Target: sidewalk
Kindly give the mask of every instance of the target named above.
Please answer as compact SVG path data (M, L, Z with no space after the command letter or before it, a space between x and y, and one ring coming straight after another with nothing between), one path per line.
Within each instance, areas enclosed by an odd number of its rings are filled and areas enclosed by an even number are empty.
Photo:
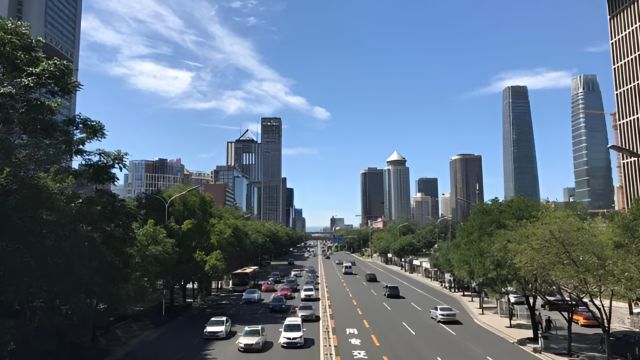
M452 292L441 286L439 282L427 278L415 273L411 274L402 270L398 267L394 265L388 265L377 260L367 259L363 259L377 264L399 273L412 277L443 293L456 297L476 323L499 336L504 338L513 343L521 346L529 351L536 356L542 359L563 360L569 359L568 357L556 355L548 352L537 353L541 346L537 343L531 343L526 339L532 337L531 323L523 321L512 320L512 327L509 327L509 319L498 314L495 304L485 304L484 311L484 315L482 315L479 306L478 298L474 296L472 303L469 292L463 297L461 292ZM544 349L560 352L564 352L566 345L566 335L552 333L543 335ZM585 354L576 355L572 358L587 359L604 359L604 355L597 354L599 345L591 346L583 344L582 346L573 341L574 353L580 348ZM588 339L590 344L594 339Z

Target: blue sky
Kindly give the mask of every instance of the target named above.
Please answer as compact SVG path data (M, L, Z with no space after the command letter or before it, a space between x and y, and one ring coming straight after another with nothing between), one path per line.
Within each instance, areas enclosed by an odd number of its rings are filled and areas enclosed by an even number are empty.
M99 147L128 151L131 159L180 158L190 170L209 170L225 162L226 141L237 138L241 128L255 128L261 116L280 116L283 120L283 174L294 189L296 207L302 207L309 226L327 226L331 215L345 217L348 223L358 223L360 210L360 172L368 166L384 167L386 158L396 149L407 158L410 169L413 195L417 177L439 177L439 192L449 192L449 158L458 153L482 154L486 198L503 197L501 89L507 84L529 85L542 198L562 199L562 187L573 186L570 115L570 76L588 72L598 75L606 111L613 111L614 103L605 1L582 0L492 1L462 0L458 1L280 0L169 1L165 0L90 0L84 1L79 78L84 87L78 96L78 111L104 122L110 135Z

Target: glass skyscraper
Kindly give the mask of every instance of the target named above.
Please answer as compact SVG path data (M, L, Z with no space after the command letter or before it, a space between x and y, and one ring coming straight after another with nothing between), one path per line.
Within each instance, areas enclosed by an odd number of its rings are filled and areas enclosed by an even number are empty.
M280 118L261 118L261 136L262 150L261 154L262 160L262 178L261 176L262 186L261 219L265 221L283 224L282 198L282 137L282 122Z
M395 150L387 160L387 167L384 171L384 189L385 199L384 203L385 209L385 219L394 220L402 218L409 219L411 214L409 168L406 165L406 159Z
M614 193L610 155L608 149L608 140L601 93L596 75L578 75L573 78L571 91L572 97L572 135L573 157L575 184L575 200L584 204L588 209L595 210L614 209Z
M384 170L373 167L369 167L361 172L361 226L363 227L368 226L368 222L374 220L384 217Z
M480 155L470 154L459 154L451 158L450 163L450 179L451 183L450 204L452 216L454 221L461 222L465 221L468 217L471 211L473 205L484 202L482 159Z

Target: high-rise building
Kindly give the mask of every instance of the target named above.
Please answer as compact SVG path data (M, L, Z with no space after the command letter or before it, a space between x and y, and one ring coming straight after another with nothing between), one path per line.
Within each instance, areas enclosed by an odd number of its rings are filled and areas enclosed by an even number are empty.
M440 200L441 204L440 203L441 212L441 216L444 217L448 217L450 218L452 216L450 202L450 193L443 193L441 196Z
M231 190L234 195L235 205L238 209L244 212L248 212L249 201L248 198L249 181L247 176L237 168L227 165L218 165L213 172L213 183L225 183Z
M262 171L261 144L251 137L247 130L237 140L227 142L227 165L232 166L238 169L248 177L249 184L247 190L247 212L253 215L254 218L260 219L260 191Z
M339 218L332 216L330 219L330 231L335 231L337 227L338 228L342 228L345 226L345 222L344 218Z
M410 190L409 168L406 165L407 160L395 150L387 160L387 166L384 177L384 195L385 217L390 220L394 220L402 218L410 219L411 213Z
M285 187L286 191L284 191L285 195L284 208L284 225L289 228L294 228L294 220L295 212L294 214L295 209L294 204L294 189L289 187Z
M283 224L282 197L283 190L282 185L282 122L280 118L261 118L262 170L261 187L262 199L261 204L262 208L261 215L261 220Z
M619 146L640 153L640 99L640 49L638 45L640 37L640 0L608 0L609 29L611 48L614 86L616 102L616 114L613 128L618 130L616 138ZM624 155L618 155L620 184L617 190L618 208L623 209L629 208L634 200L640 197L640 159Z
M575 187L566 187L564 188L563 189L563 201L566 202L571 202L575 201Z
M433 218L437 219L440 213L439 206L438 179L436 178L423 177L416 180L416 192L417 194L421 193L431 198L430 202L431 206L430 213Z
M297 231L301 232L305 232L306 230L306 220L303 215L303 210L299 208L295 208L294 211L294 229Z
M412 199L412 219L421 224L425 224L429 222L432 222L438 219L439 215L438 213L432 213L433 206L433 202L437 203L437 199L420 192L415 195Z
M503 158L504 180L504 194L505 200L518 196L529 198L536 201L540 200L538 176L535 146L528 90L526 86L507 86L503 91Z
M588 209L595 210L614 209L614 193L610 155L608 149L608 140L601 93L596 75L578 75L573 78L571 91L572 99L572 131L573 157L575 184L575 200L585 205Z
M45 42L44 51L47 56L54 57L67 61L73 66L74 79L77 79L79 58L82 5L82 0L0 0L0 16L10 18L29 23L32 36L43 38ZM61 114L67 116L75 115L75 95L63 103Z
M127 187L127 197L134 197L143 193L153 193L170 187L176 185L184 183L185 166L182 164L180 159L170 160L160 158L155 160L133 160L129 161L126 187Z
M466 220L470 213L473 205L484 202L483 182L482 159L480 155L468 154L459 154L451 158L450 163L450 174L451 184L450 203L453 221L462 222Z
M361 172L361 227L368 226L368 222L380 218L384 217L384 170L373 167L369 167Z

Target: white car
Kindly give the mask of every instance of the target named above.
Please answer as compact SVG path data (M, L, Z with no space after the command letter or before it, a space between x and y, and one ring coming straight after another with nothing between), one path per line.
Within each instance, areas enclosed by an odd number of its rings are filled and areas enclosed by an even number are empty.
M302 277L303 273L304 272L300 269L293 269L290 276L293 277Z
M228 317L224 316L217 316L212 318L205 324L205 328L203 332L203 338L211 339L220 338L224 339L229 335L231 327L231 321Z
M297 316L301 318L303 320L316 320L318 316L317 315L314 306L310 304L302 304L298 306L297 311Z
M283 347L300 347L304 346L304 330L301 318L297 317L287 317L285 321L281 330L281 334L278 343Z
M302 288L301 293L301 301L310 300L316 299L315 289L314 286L308 285L306 285Z
M264 326L260 325L255 325L253 326L246 326L243 331L240 337L236 342L238 350L242 352L247 351L263 351L266 341L266 330Z
M453 322L457 321L457 311L451 307L444 305L440 305L442 306L437 306L430 309L430 317L434 319L438 322Z
M247 289L243 294L242 296L241 303L246 303L250 302L255 303L259 302L262 300L260 291L256 289Z

